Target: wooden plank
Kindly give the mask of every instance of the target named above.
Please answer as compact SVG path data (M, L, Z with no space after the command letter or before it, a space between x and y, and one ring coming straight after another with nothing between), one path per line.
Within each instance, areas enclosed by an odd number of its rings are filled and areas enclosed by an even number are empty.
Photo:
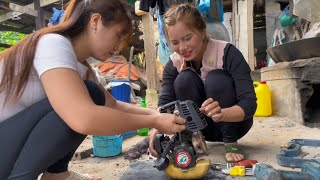
M22 6L12 3L10 3L9 6L11 10L19 12L23 14L27 14L37 17L38 15L37 9L36 11L34 8L31 8L23 6Z
M10 19L12 18L12 12L7 12L9 13L6 13L0 16L0 23Z
M1 8L5 10L9 10L10 12L10 8L7 6L8 5L3 2L0 2L0 8Z
M59 2L61 0L40 0L40 7L44 7L48 5L52 4L56 2ZM34 3L30 4L26 6L33 7L34 5Z
M11 26L1 25L0 23L0 30L3 31L13 31L27 34L31 32L32 32L33 27L32 29L32 27L16 28Z
M247 0L243 0L245 1L238 1L238 7L239 11L238 13L240 18L239 31L239 45L238 49L240 50L247 62L248 62L248 42L247 19Z
M12 46L11 45L0 43L0 47L8 48Z
M142 21L144 40L145 54L146 62L146 66L147 84L147 88L157 90L158 82L157 74L156 61L155 45L154 30L153 17L148 13L142 16Z
M7 26L14 28L23 28L24 26L25 25L12 21L8 21L3 23L2 24L2 25Z
M254 29L253 20L253 1L251 0L247 0L247 23L248 41L248 63L252 71L254 71L255 65L255 61L254 46L254 42L253 27Z
M235 46L239 49L248 63L252 71L254 70L255 59L254 52L253 30L253 1L251 0L241 0L243 1L234 0L234 5L238 8L233 10L238 12L233 12L235 20L234 27L235 32L233 34L235 37L234 42Z
M34 9L37 10L37 17L35 17L36 29L37 30L38 30L46 26L44 15L44 11L41 7L40 4L40 0L34 0Z
M146 65L147 89L146 90L146 99L147 107L156 109L158 104L158 96L157 92L158 86L158 80L156 58L155 38L154 35L154 26L153 17L148 13L144 15L143 14L142 19L143 32L144 40L145 55Z
M239 23L238 6L238 0L233 0L232 3L232 37L233 43L238 49L239 47Z
M60 1L61 0L41 0L40 3L40 7L44 7L53 3ZM12 12L7 12L9 13L6 13L0 16L0 23L10 19L12 18ZM26 6L23 7L25 7L34 9L34 3L32 3ZM22 15L24 13L18 13L18 15Z

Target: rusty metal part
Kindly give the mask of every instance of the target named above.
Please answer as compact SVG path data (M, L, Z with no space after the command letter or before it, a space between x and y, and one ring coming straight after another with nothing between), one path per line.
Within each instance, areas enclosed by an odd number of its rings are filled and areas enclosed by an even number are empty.
M205 141L204 136L203 136L201 131L199 131L194 133L193 132L192 139L192 143L194 148L197 154L198 153L200 155L207 155L208 153L208 149Z

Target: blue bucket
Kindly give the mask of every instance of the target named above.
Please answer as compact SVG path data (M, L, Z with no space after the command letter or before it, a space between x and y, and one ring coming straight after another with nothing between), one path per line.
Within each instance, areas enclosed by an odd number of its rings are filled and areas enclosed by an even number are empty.
M117 135L113 136L93 136L93 154L98 157L110 157L119 155L122 151L122 147L123 137L122 135Z
M128 80L112 80L112 85L113 83L111 90L112 92L112 96L116 99L125 102L130 103L130 100L131 88Z

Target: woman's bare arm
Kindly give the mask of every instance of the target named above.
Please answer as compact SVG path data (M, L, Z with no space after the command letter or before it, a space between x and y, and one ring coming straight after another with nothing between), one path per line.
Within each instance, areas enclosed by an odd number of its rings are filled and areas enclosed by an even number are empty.
M91 98L83 81L75 70L64 68L58 68L56 69L49 70L42 74L41 79L43 85L50 102L54 109L65 122L74 130L83 134L106 135L120 134L131 130L135 130L144 127L156 128L162 131L168 131L169 134L176 131L180 131L184 129L184 125L177 125L180 124L184 124L185 120L172 116L169 114L162 114L142 115L120 111L114 106L107 107L105 106L99 106L95 105ZM109 97L106 97L108 102Z

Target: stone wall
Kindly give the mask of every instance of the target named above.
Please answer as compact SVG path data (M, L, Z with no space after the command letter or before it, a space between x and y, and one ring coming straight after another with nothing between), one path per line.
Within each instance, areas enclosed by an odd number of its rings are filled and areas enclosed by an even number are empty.
M311 59L306 59L298 60L291 62L284 62L278 63L272 66L263 68L261 70L261 80L266 81L270 88L271 92L273 114L278 116L289 117L294 121L304 124L307 122L320 123L320 117L311 117L318 114L312 112L320 110L320 104L315 106L313 105L307 107L307 104L314 93L320 93L314 91L314 85L320 85L320 58L313 58Z

